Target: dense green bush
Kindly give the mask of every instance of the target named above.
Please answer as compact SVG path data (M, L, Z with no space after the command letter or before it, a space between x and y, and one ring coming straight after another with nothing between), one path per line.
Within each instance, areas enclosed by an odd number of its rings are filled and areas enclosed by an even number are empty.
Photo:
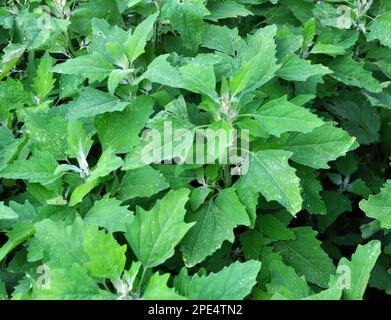
M210 0L34 0L2 1L0 11L0 201L0 299L311 299L379 299L391 292L390 260L391 194L390 165L391 145L391 1L381 0ZM216 134L215 147L201 135ZM203 151L200 161L193 160Z

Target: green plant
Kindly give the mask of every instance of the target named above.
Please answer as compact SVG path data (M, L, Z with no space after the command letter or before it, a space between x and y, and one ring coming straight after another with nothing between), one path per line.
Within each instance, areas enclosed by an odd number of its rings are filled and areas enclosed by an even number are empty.
M9 299L315 299L373 299L391 292L390 260L391 198L390 168L391 140L391 2L379 0L318 1L302 0L100 0L0 1L0 42L3 48L0 70L0 298ZM202 137L210 135L216 140L212 148Z

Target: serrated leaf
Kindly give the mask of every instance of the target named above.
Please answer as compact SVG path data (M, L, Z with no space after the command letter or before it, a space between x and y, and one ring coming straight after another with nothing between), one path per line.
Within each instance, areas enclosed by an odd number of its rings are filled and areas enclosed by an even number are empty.
M380 93L382 90L382 88L379 81L373 77L372 73L364 68L364 63L357 61L353 59L351 54L343 56L339 56L332 61L329 66L334 73L330 75L337 80L347 85L362 88L371 92L376 93Z
M19 224L18 224L11 230L6 234L8 238L7 242L2 245L0 249L0 262L14 249L19 245L24 242L28 239L35 233L35 229L34 226L29 223L21 223Z
M32 94L24 90L22 83L9 77L4 81L0 81L0 106L4 106L7 110L11 110L18 109L22 107L27 104L28 105L33 103Z
M85 227L83 234L83 246L88 258L87 262L85 262L83 266L87 269L92 276L99 278L115 279L121 276L125 266L126 259L125 255L126 249L126 245L120 246L111 234L103 230L99 230L98 227L91 226L89 227Z
M236 95L240 92L249 92L258 88L272 79L279 68L277 64L277 60L275 56L276 52L276 46L274 38L277 31L276 26L269 26L262 29L260 29L257 33L252 36L252 41L254 41L256 50L255 54L246 61L238 72L230 80L230 90L232 95Z
M149 16L142 22L137 26L133 33L124 45L125 47L125 51L130 63L133 63L137 58L139 56L143 53L148 39L159 13L156 13Z
M34 83L34 87L36 91L39 103L42 103L48 94L54 89L55 79L53 78L53 74L51 70L53 65L54 60L50 56L46 51L44 56L41 58L40 63L37 70L37 74Z
M33 298L37 300L113 300L117 297L110 292L100 289L94 279L89 276L84 268L77 264L74 264L67 268L50 269L51 279L49 288L39 288L35 287L33 291Z
M52 71L56 73L69 74L77 74L82 76L86 79L88 79L90 83L97 81L102 81L106 79L110 74L114 68L111 64L106 61L100 54L96 53L92 53L91 55L86 55L80 56L76 58L67 60L66 62L57 65L52 68Z
M368 200L362 200L360 203L360 209L364 211L368 217L374 218L379 221L382 228L387 229L391 229L391 183L387 183L381 190L381 192L376 195L371 195Z
M27 160L16 160L1 171L0 172L0 177L10 179L21 179L29 181L29 182L38 183L45 185L52 183L60 177L60 175L55 173L58 164L52 155L47 153L41 152L36 152Z
M168 183L161 173L149 166L144 166L144 167L132 170L127 171L121 182L119 189L119 193L120 199L124 200L133 199L139 197L149 197L169 187Z
M167 283L169 278L169 274L165 274L161 275L157 272L152 275L151 279L150 279L142 297L143 299L148 300L184 300L184 297L176 293L174 288L168 287Z
M282 65L280 69L275 73L279 77L289 81L305 81L309 78L313 76L323 76L332 73L330 69L320 64L311 64L311 61L307 60L300 59L295 53L286 57L282 61Z
M316 239L317 232L308 227L299 227L294 229L296 236L296 240L282 241L273 244L274 250L282 255L284 262L288 265L293 267L299 275L303 275L307 281L315 284L323 288L327 288L330 276L335 273L335 267L330 259L320 246L321 242Z
M136 83L144 79L147 79L152 82L175 88L182 88L184 85L179 71L168 62L167 59L169 56L168 54L164 54L159 56L155 59L152 62L148 67L146 72L140 77Z
M85 214L84 220L87 224L91 224L106 228L110 232L126 232L126 225L132 222L134 218L133 212L127 209L126 206L121 206L122 201L118 200L114 198L104 197L104 198L95 202L93 207Z
M326 213L326 207L324 202L320 194L323 189L321 184L317 177L315 170L308 167L299 165L300 166L296 166L297 170L297 174L300 179L301 184L302 188L303 206L310 214L325 215Z
M329 169L328 161L333 161L344 155L355 146L355 138L350 136L347 132L339 128L334 127L333 123L326 123L326 124L316 129L310 133L305 134L301 133L297 134L292 134L285 143L284 149L293 153L291 159L296 162L316 169Z
M181 243L181 252L186 266L191 267L202 261L214 252L221 247L222 243L226 240L234 242L234 234L233 229L239 225L249 225L250 221L244 206L240 202L233 188L222 190L215 200L210 200L194 213L187 215L187 220L195 223Z
M181 273L175 278L174 284L180 294L191 300L239 300L243 299L249 294L256 283L256 279L261 267L261 262L252 260L244 263L236 262L230 265L217 273L212 273L206 276L195 275L191 277L187 275L186 269L182 269Z
M198 93L203 94L209 97L213 100L217 100L217 94L215 91L216 80L214 72L213 65L201 63L195 61L184 66L179 69L181 75L182 81L184 88L190 91Z
M300 181L297 177L293 168L289 166L288 160L292 155L291 153L281 150L264 150L250 155L248 172L242 178L242 183L243 187L247 188L260 193L269 201L276 201L285 206L290 213L294 215L302 209L302 198L300 194Z
M258 124L267 132L278 137L283 133L288 132L299 132L308 133L319 127L324 123L322 120L305 108L296 105L288 101L286 96L281 97L281 98L270 101L261 107L255 117Z
M149 212L139 207L137 207L134 221L126 226L127 230L125 236L134 253L145 268L150 268L161 264L174 254L174 249L193 224L184 222L185 211L184 207L188 200L189 191L185 189L175 191L171 191L162 199L157 201L155 205Z
M370 32L367 35L367 39L368 41L372 41L376 39L379 40L382 45L387 46L391 49L391 36L389 31L391 27L391 11L388 11L376 17L372 22L369 28Z
M7 75L18 62L19 62L23 55L26 49L26 45L24 44L15 44L11 43L5 48L4 49L4 54L1 59L0 64L0 80L7 76Z
M75 119L88 118L92 117L109 112L123 111L129 103L129 102L122 101L116 97L114 97L109 94L99 90L88 87L82 91L80 96L75 100L67 104L68 110L66 115L67 119Z
M343 293L343 298L349 300L360 300L363 298L369 279L372 270L381 252L381 242L374 240L363 246L361 245L358 246L350 261L345 258L341 259L338 265L338 270L341 270L341 277L348 276L350 288L344 288ZM344 285L347 285L346 280ZM347 269L349 273L346 273Z
M322 32L319 36L315 45L312 47L311 52L313 54L324 54L334 56L346 54L347 50L353 46L357 42L359 35L359 31L333 30L326 32Z
M97 117L95 125L99 139L104 149L111 148L116 153L126 153L130 151L134 145L138 144L140 131L144 128L150 115L152 114L154 102L150 97L144 96L139 96L132 101L130 105L126 107L124 111L107 113L101 116Z
M273 241L290 240L294 240L296 237L294 232L285 226L276 218L271 215L262 215L259 219L257 223L258 229Z

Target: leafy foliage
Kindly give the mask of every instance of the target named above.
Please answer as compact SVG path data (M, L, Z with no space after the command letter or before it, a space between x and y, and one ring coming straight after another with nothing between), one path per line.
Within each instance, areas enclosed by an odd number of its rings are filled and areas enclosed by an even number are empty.
M110 0L66 1L38 0L34 1L1 1L0 45L0 299L159 299L350 300L382 298L391 292L391 58L391 7L386 1L356 0L339 1L285 0L181 0ZM204 139L214 133L219 133L212 148Z

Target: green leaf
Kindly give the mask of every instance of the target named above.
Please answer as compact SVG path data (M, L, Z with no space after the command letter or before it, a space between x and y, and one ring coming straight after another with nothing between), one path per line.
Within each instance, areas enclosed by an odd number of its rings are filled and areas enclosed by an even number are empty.
M0 300L4 301L9 299L4 283L0 280Z
M240 47L244 44L242 38L238 34L238 29L231 29L225 26L212 25L208 24L204 26L202 46L207 48L229 54L234 56Z
M15 159L26 144L28 141L28 136L25 136L16 140L9 130L3 127L0 127L0 134L1 136L3 131L7 137L5 140L0 142L0 171L6 167L8 163Z
M309 78L313 76L323 76L332 73L330 69L320 64L313 65L310 60L304 60L299 58L295 53L286 57L282 60L282 64L281 68L276 72L277 76L286 80L291 81L305 81Z
M191 0L180 2L175 1L177 0L165 0L161 8L161 20L168 20L172 29L177 30L181 36L180 39L185 47L191 50L196 50L202 39L203 18L209 14L209 12L206 7L203 0Z
M144 127L153 111L154 102L150 97L144 96L139 96L132 101L130 105L126 107L124 111L120 112L113 112L104 114L96 118L95 125L99 139L102 145L103 149L111 148L116 154L121 153L126 153L131 151L133 146L139 142L139 136L140 132Z
M323 124L322 120L305 108L296 105L288 101L286 96L280 97L282 98L272 100L261 107L255 118L258 124L269 133L278 137L283 133L288 132L299 132L308 133L319 127Z
M251 223L250 227L254 229L257 213L257 208L259 197L259 193L252 190L243 186L243 180L238 180L235 184L234 186L236 190L238 196L241 202L246 208Z
M268 201L276 201L283 205L293 216L302 209L302 198L300 194L300 181L295 174L295 169L289 166L288 160L292 155L292 153L281 150L265 150L250 155L248 172L242 178L242 185L244 188L248 188L256 192L260 192Z
M326 124L316 129L310 133L304 134L305 133L292 134L285 143L284 149L293 153L291 159L296 162L316 169L329 169L328 161L333 161L340 157L345 155L347 152L356 147L355 138L350 136L347 132L339 128L334 127L333 123L326 123Z
M25 132L29 135L31 144L35 147L44 152L47 152L51 154L57 159L65 159L64 155L67 150L68 145L67 138L67 123L63 116L56 113L54 109L51 109L46 112L32 112L26 113L25 119Z
M128 61L125 54L124 49L124 44L127 40L129 36L127 32L123 30L116 25L112 26L106 20L102 19L98 19L94 18L91 24L92 34L92 38L90 46L92 53L97 53L102 56L105 60L111 64L117 65L124 69L128 67Z
M18 218L17 212L16 214L10 207L9 207L4 204L4 202L0 202L0 220L13 220Z
M349 49L357 42L359 35L359 31L333 30L326 32L322 32L319 36L316 43L311 50L311 54L324 54L332 56L342 55L346 54L348 49Z
M70 198L69 203L70 206L74 206L81 202L86 195L95 188L105 181L106 180L102 178L98 178L96 179L91 179L80 185L75 188L72 193Z
M98 162L95 167L91 172L87 179L87 182L90 181L94 180L98 178L107 176L108 175L119 168L123 165L123 160L119 157L114 155L113 151L111 149L108 149L104 150L98 161Z
M125 201L126 200L133 199L139 197L150 197L159 192L169 187L168 183L161 173L149 166L145 166L139 169L131 170L127 171L121 182L119 190L120 199Z
M327 288L330 276L335 273L335 268L331 260L320 246L321 242L316 239L317 232L308 227L300 227L292 229L296 235L296 240L281 241L273 244L274 250L282 255L284 262L288 265L293 267L299 275L303 275L307 281L315 284L323 288Z
M379 221L382 228L387 229L391 229L391 180L381 189L381 192L376 195L371 195L368 200L362 200L360 203L360 209L364 211L368 217L370 217Z
M155 205L149 212L137 206L134 222L127 225L127 231L125 236L133 251L145 268L151 268L160 265L174 254L174 249L193 224L184 222L185 211L184 207L188 200L189 191L185 189L175 191L171 191L162 199L157 201Z
M246 231L240 235L240 241L242 248L243 254L247 261L248 260L260 260L261 254L266 241L265 241L263 236L258 230L251 230L251 229Z
M372 22L369 28L370 32L367 35L367 39L368 41L379 40L382 45L387 46L391 49L391 36L389 31L391 27L391 11L388 11L376 17Z
M51 279L49 288L40 288L34 287L33 294L33 298L37 300L107 300L116 299L115 295L107 291L100 289L94 279L89 276L84 268L77 264L73 264L67 268L58 268L50 270Z
M352 205L349 198L345 195L339 192L335 191L325 191L321 193L326 205L327 210L327 214L318 218L319 226L319 230L324 233L337 219L340 215L346 212L352 212Z
M125 47L125 51L130 63L132 63L143 53L148 39L150 35L155 22L159 14L159 12L151 15L138 25L137 26L133 33L124 45Z
M157 272L152 275L152 276L148 283L143 295L142 298L146 300L184 300L184 297L176 293L174 288L168 287L167 283L169 279L170 275L166 274L161 275Z
M35 224L36 233L33 241L34 245L41 248L43 260L51 268L58 268L71 267L75 263L82 265L88 261L88 257L84 250L83 241L84 222L79 217L74 220L73 224L68 225L64 222L56 222L49 219L46 219ZM30 249L32 248L30 243Z
M274 241L289 240L294 240L296 237L294 232L283 225L278 219L271 215L262 215L259 219L257 224L259 230L263 233L269 238Z
M0 262L15 248L19 245L24 242L28 239L34 234L35 230L34 226L28 223L24 223L22 224L18 224L10 231L6 234L8 238L7 242L0 248Z
M1 80L8 75L7 74L11 71L13 67L15 67L22 57L26 49L26 45L24 44L14 44L10 43L5 49L4 47L4 54L0 62L0 80Z
M121 206L122 201L118 200L114 198L110 198L106 196L102 199L95 202L93 207L89 210L84 218L84 220L87 224L91 224L106 228L110 232L126 232L126 224L130 223L134 220L133 212L129 210L124 206Z
M83 127L83 122L79 120L70 120L68 123L67 134L68 132L68 149L67 154L72 158L81 158L85 159L89 153L93 143L91 138L85 131Z
M9 77L4 81L0 81L0 106L4 106L7 110L11 110L18 109L22 107L27 104L28 105L32 105L33 101L31 93L24 90L22 83Z
M53 64L53 60L47 52L46 52L44 56L41 58L40 63L37 70L37 74L34 83L34 88L37 94L38 100L41 104L46 97L54 88L55 80L51 71Z
M196 211L205 201L208 196L212 191L212 189L207 187L203 187L196 188L191 191L190 199L189 203L192 210L192 211Z
M207 257L219 249L225 240L232 242L235 240L233 229L240 225L250 225L250 221L245 208L240 201L233 188L229 188L221 191L215 200L211 199L195 212L187 215L188 222L196 222L187 234L181 243L181 250L183 257L186 266L191 267L202 261Z
M180 72L167 61L169 54L159 55L156 59L155 58L152 62L148 67L146 72L135 82L136 84L143 79L147 79L152 82L175 88L183 88L184 86Z
M308 167L299 165L296 166L297 170L297 174L300 179L301 183L302 190L303 204L303 208L307 210L310 214L325 215L326 213L326 207L324 202L320 194L323 189L321 184L317 176L316 171Z
M39 183L43 185L47 185L52 183L60 177L60 175L55 173L55 171L58 165L57 162L52 155L48 153L40 152L36 151L28 160L16 160L0 172L0 177L10 179L22 179L34 183Z
M181 273L175 278L174 284L180 294L191 300L242 300L249 294L256 283L256 279L261 267L261 262L257 261L249 261L244 263L236 262L223 269L217 273L211 273L206 276L200 276L196 274L193 276L188 276L186 269L182 269Z
M97 81L102 81L106 79L110 74L114 68L111 64L106 61L100 54L96 53L92 53L91 55L86 55L80 56L76 58L67 60L66 62L57 65L52 68L52 71L56 73L69 74L75 74L80 75L86 79L88 79L90 83Z
M313 13L315 17L322 25L334 27L340 29L350 29L354 22L352 16L353 10L351 10L345 6L341 6L335 7L330 3L323 2L314 6Z
M29 12L27 8L18 13L15 18L15 22L19 32L21 32L24 42L26 43L29 50L51 49L56 52L61 52L63 49L60 39L64 38L70 23L67 19L59 19L54 17L42 10L38 12Z
M212 1L208 2L208 10L212 13L206 17L206 19L214 21L221 19L231 18L240 17L238 16L244 17L252 14L252 12L246 8L243 4L230 0L225 1Z
M372 73L364 68L364 63L356 61L352 57L352 53L344 56L339 56L332 61L329 66L332 71L334 72L331 76L337 80L347 85L362 88L370 92L376 93L380 93L382 90L382 88L379 81L373 77Z
M193 62L180 68L179 70L181 75L184 88L190 91L198 93L203 94L209 97L213 100L217 100L217 94L215 91L216 80L214 72L213 65L209 64L200 63L194 60Z
M341 96L333 100L333 104L328 107L329 110L340 119L341 127L347 131L353 136L357 138L357 141L361 144L370 144L378 141L381 125L381 118L376 109L371 107L366 102L359 98L351 97L345 97Z
M276 26L269 26L259 30L250 40L254 41L255 52L249 51L255 54L250 57L244 57L248 59L237 73L230 80L230 90L232 95L234 96L240 92L250 92L260 87L269 81L274 77L276 72L281 66L277 65L276 52L276 45L274 40L277 30Z
M66 117L71 120L92 117L109 112L123 111L129 103L112 96L109 94L93 88L87 86L82 92L80 96L75 100L67 104L68 110Z
M2 211L3 210L9 211L10 209L13 213L14 219L8 219L1 221L0 225L0 229L5 230L10 230L17 229L20 225L23 229L23 225L27 225L32 223L37 217L37 212L34 206L26 199L23 204L14 201L10 201L7 207L3 207ZM10 211L7 215L11 214ZM16 213L16 217L14 216Z
M117 88L121 81L128 77L129 73L130 74L132 73L128 70L114 69L110 74L108 78L108 90L111 95L114 95Z
M343 298L349 300L362 300L373 268L381 252L381 242L374 240L363 246L361 245L358 246L350 261L345 258L341 259L338 265L338 270L342 271L340 277L349 277L349 282L342 281L342 284L345 285L343 292Z
M120 246L111 234L99 229L93 225L89 227L86 227L83 233L83 245L88 258L87 262L84 263L84 266L92 276L99 278L115 279L121 276L125 266L126 259L125 255L126 249L126 245Z
M278 297L282 296L286 299L292 300L296 300L307 297L311 292L305 279L297 274L293 268L286 265L281 261L277 260L272 260L269 266L271 275L271 279L270 283L266 285L268 292L273 293L275 299L279 299Z
M342 290L335 285L334 285L327 289L319 292L319 293L311 295L302 299L303 300L341 300L342 294Z

